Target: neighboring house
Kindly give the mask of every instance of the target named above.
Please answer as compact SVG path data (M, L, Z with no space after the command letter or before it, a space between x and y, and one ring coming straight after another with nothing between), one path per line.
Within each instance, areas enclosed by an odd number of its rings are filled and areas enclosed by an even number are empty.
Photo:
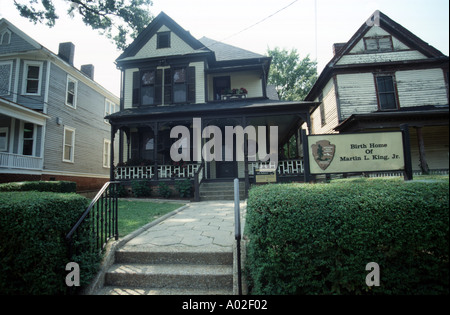
M58 55L53 53L28 36L5 19L0 19L0 182L31 180L68 180L77 182L78 191L96 190L109 179L110 169L110 124L103 118L119 109L119 99L93 80L94 70L93 65L83 65L79 71L73 65L75 46L70 42L60 44Z
M126 181L144 179L156 181L201 176L206 180L227 180L238 177L247 184L255 179L255 170L261 166L255 152L246 152L244 160L238 160L234 155L232 161L219 160L205 161L200 151L209 139L208 135L200 140L201 145L194 148L197 136L193 127L195 118L201 119L201 130L208 126L215 126L222 134L222 148L214 147L214 154L221 150L225 155L225 127L266 126L266 134L260 138L267 139L268 149L270 127L278 127L278 144L280 148L293 136L298 136L300 126L304 123L309 124L309 112L316 104L312 102L284 102L269 96L273 95L273 87L266 89L271 58L206 38L196 39L164 13L160 13L119 57L116 62L122 73L122 95L120 111L107 117L113 128L113 133L120 144L118 165L115 170L115 179ZM183 145L189 148L190 161L182 163L174 162L170 155L170 147L179 139L170 137L170 131L176 126L185 126L190 132L190 136ZM279 155L278 176L298 176L304 172L301 159L285 160Z
M408 124L409 128L413 171L426 173L430 171L448 172L449 164L449 58L379 11L377 11L360 28L347 43L333 44L334 56L324 69L306 98L307 101L316 101L320 104L311 115L311 130L313 134L339 133L390 130L398 130L401 124Z

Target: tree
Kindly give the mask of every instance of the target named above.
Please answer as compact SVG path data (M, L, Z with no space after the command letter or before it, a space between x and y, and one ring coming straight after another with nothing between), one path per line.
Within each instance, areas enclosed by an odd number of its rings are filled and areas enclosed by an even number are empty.
M133 39L150 23L153 18L148 9L152 4L151 0L65 0L64 2L67 6L67 14L72 17L77 14L81 16L84 23L95 30L99 30L102 35L105 35L115 43L118 49L122 50L126 48L128 43ZM59 17L56 13L55 5L54 4L55 0L14 0L14 3L21 16L26 18L35 23L45 23L48 27L53 27ZM62 2L58 0L58 5Z
M280 50L277 46L274 50L268 49L267 53L272 59L271 69L270 70L268 80L268 84L275 84L278 95L281 100L294 101L303 101L317 79L317 62L310 60L309 54L301 61L296 49L292 49L290 52L284 49Z

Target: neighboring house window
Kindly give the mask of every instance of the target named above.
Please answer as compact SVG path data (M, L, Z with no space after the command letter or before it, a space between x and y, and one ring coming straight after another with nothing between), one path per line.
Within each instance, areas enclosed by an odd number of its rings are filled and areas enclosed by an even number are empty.
M77 98L77 89L78 81L76 80L72 77L68 75L67 77L66 90L66 100L65 104L73 108L76 108Z
M25 61L24 66L23 85L22 90L22 94L27 95L40 95L41 88L42 74L42 68L43 62L37 62Z
M0 128L0 151L7 151L8 149L8 131L9 131L7 127L4 127Z
M23 123L23 131L22 135L23 139L22 144L22 155L30 155L30 156L34 155L35 132L35 125L31 123Z
M370 37L364 38L364 42L366 51L369 52L381 52L392 51L393 49L393 45L391 36L381 36L379 37Z
M8 45L10 44L11 36L11 32L7 29L0 34L0 45Z
M111 141L106 139L104 139L103 150L103 167L108 168L110 167L110 155Z
M170 32L162 32L157 34L157 49L168 48L170 48Z
M118 110L116 108L117 106L117 105L109 100L107 99L105 99L105 108L104 117L105 117L114 113ZM107 119L105 119L103 120L107 123L109 123Z
M12 71L12 61L7 61L5 62L0 62L0 95L10 95L11 91Z
M74 162L74 155L75 135L75 129L66 126L64 127L63 148L63 162Z
M394 76L390 75L381 75L376 77L376 84L378 101L379 109L382 110L390 110L398 108L397 99L397 95L395 85L395 80Z

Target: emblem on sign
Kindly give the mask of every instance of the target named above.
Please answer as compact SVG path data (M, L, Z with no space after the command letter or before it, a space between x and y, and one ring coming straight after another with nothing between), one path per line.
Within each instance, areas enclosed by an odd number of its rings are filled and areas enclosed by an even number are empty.
M326 140L322 140L317 142L311 146L314 159L318 165L322 170L326 170L331 163L334 157L335 153L335 145L330 143L330 141Z

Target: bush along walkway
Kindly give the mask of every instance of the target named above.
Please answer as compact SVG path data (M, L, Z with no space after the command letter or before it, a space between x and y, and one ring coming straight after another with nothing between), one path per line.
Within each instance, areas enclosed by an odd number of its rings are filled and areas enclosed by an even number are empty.
M225 201L215 202L207 202L191 203L181 211L140 233L115 252L115 263L106 271L104 287L95 293L106 295L133 295L176 294L233 294L233 253L234 231L234 203Z

